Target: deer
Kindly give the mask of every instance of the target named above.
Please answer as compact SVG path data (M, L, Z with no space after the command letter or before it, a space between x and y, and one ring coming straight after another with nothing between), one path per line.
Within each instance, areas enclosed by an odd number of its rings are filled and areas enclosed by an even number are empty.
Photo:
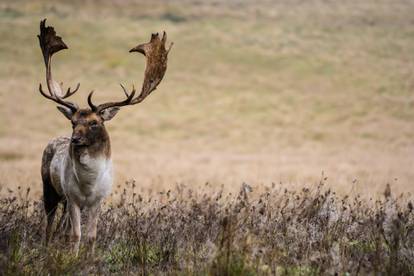
M40 82L39 89L40 94L47 99L56 103L59 111L71 122L72 128L71 137L59 137L50 141L44 150L42 158L41 173L43 185L43 200L46 217L45 242L47 246L53 237L53 225L58 205L63 204L63 213L68 216L67 238L73 252L78 255L81 237L81 211L87 213L86 230L86 236L88 245L93 254L97 233L97 227L99 212L106 197L110 196L113 179L113 171L111 157L111 147L110 138L104 123L112 119L122 107L135 105L140 103L155 90L163 78L167 68L167 57L173 43L167 48L165 47L167 36L164 31L162 37L157 33L152 34L149 43L140 44L129 51L143 54L146 59L146 64L141 92L136 96L136 91L134 85L130 92L121 84L125 99L118 101L108 102L97 105L92 102L93 91L90 92L87 98L88 108L82 108L67 99L79 90L80 83L74 89L68 88L64 93L63 84L56 82L52 76L52 56L58 52L68 48L60 36L58 36L52 26L46 26L46 18L40 22L40 33L38 37L46 69L46 81L48 93L44 91Z

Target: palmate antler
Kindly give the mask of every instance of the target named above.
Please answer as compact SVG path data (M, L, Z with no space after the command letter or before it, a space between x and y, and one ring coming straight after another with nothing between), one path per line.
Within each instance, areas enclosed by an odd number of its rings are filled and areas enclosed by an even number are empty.
M165 31L161 39L158 33L152 35L149 43L141 44L130 50L130 52L138 52L142 54L146 57L146 68L141 92L138 96L134 98L136 91L134 87L130 93L121 85L126 96L125 100L117 102L109 102L95 106L92 102L93 90L88 97L88 103L93 112L99 113L109 108L118 107L137 104L143 101L151 92L155 90L163 78L167 68L167 60L168 54L173 44L172 42L167 50L165 47L167 36ZM51 70L51 61L53 54L62 50L68 48L59 35L58 37L52 26L45 27L46 19L40 22L40 35L38 35L40 46L42 50L46 68L46 78L49 94L44 92L40 83L39 90L42 95L48 99L67 107L74 112L78 110L78 106L74 103L64 100L78 91L80 85L79 83L73 91L69 87L64 95L62 85L53 80Z
M141 44L130 50L129 52L138 52L142 54L146 57L146 66L143 84L142 87L141 92L138 96L134 98L136 91L134 87L131 92L128 93L124 86L121 86L126 96L125 100L117 102L109 102L95 106L92 102L92 98L93 92L90 93L88 97L88 103L92 110L99 113L108 108L125 106L137 104L143 101L151 92L155 90L163 78L167 68L167 60L168 54L173 44L172 42L167 50L165 47L167 36L164 31L161 40L158 33L152 35L149 43Z
M61 37L57 36L52 26L45 27L46 19L45 19L40 22L40 35L38 35L40 45L44 59L45 64L46 68L46 80L49 93L48 95L43 91L41 83L39 86L39 90L42 95L48 99L53 101L59 104L67 107L74 112L78 109L77 105L71 102L62 100L69 97L78 91L80 84L78 83L75 89L71 91L70 86L67 90L65 94L63 94L62 84L59 85L56 81L53 80L51 70L51 61L53 54L59 51L65 49L69 49L63 41Z

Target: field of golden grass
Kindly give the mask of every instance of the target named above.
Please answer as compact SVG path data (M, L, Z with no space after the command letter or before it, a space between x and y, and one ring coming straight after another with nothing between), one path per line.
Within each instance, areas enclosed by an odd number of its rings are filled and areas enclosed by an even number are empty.
M175 43L170 55L166 76L156 92L139 105L123 109L107 126L111 135L117 186L132 178L144 190L162 190L181 182L194 187L206 182L232 190L245 182L255 187L281 182L288 187L314 186L323 175L328 177L327 184L340 193L363 193L369 196L377 196L389 182L395 192L413 192L414 166L414 76L414 1L387 1L217 1L142 1L138 0L96 1L19 1L0 1L0 186L3 194L8 188L30 187L37 198L41 193L40 162L43 149L52 137L71 134L70 124L56 109L54 104L41 97L37 91L39 82L45 83L44 67L37 39L40 19L47 18L70 48L57 54L54 64L55 79L63 82L65 87L81 83L80 92L73 99L85 107L87 93L94 89L96 102L119 98L123 95L118 83L140 86L144 67L144 57L127 53L131 47L148 40L151 32L167 31L170 40Z

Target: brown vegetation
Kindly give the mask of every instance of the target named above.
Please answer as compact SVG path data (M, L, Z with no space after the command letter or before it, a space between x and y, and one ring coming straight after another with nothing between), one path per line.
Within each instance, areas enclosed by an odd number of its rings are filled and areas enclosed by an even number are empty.
M115 0L111 1L20 1L0 1L0 175L0 274L161 274L323 274L345 273L356 274L414 274L413 198L414 131L413 64L414 42L413 26L414 2L405 0L351 1L196 1L192 0L168 1ZM65 83L82 82L76 100L80 104L90 90L95 89L97 101L102 102L119 98L118 82L138 81L134 72L141 72L145 67L126 53L136 41L145 41L149 32L165 30L175 43L173 54L169 55L169 70L161 86L140 108L127 110L118 116L117 124L108 124L113 144L116 184L112 198L102 211L98 227L100 233L95 258L76 257L68 253L62 236L58 234L48 251L41 245L44 215L40 201L40 155L50 137L70 134L67 121L38 95L37 87L44 74L36 37L39 20L45 17L61 31L72 51L56 64L56 75ZM321 170L329 176L329 182L317 186ZM7 191L18 186L22 196Z
M251 196L251 186L244 184L238 193L228 194L211 188L207 183L202 190L197 191L184 186L179 186L166 192L145 195L138 193L134 182L127 183L120 200L109 205L102 210L95 257L86 257L86 252L77 257L69 253L61 235L57 235L51 248L47 250L41 245L43 218L42 204L26 200L27 195L17 196L13 193L0 201L0 274L34 274L38 275L83 274L149 274L264 275L276 274L281 275L352 274L371 274L406 275L414 273L414 219L412 203L405 198L396 198L391 194L384 200L363 200L359 197L341 197L323 187L323 180L315 190L289 191L278 185L267 188L265 192L257 196Z
M85 106L87 93L94 89L97 103L121 98L118 82L131 86L131 80L139 84L145 62L127 52L138 41L147 41L148 33L165 30L175 45L169 60L169 69L161 86L138 108L130 108L118 115L116 124L107 124L111 134L117 185L134 178L138 185L147 189L167 189L176 182L196 186L207 181L218 187L224 182L229 190L245 181L255 186L279 181L298 188L316 182L322 170L328 175L330 187L341 193L381 194L387 182L391 184L396 192L414 192L410 181L414 178L413 75L414 34L412 26L413 0L348 1L160 1L123 0L111 1L0 1L1 66L0 71L0 182L3 193L11 185L31 186L34 198L39 198L41 185L39 171L41 154L50 137L70 134L71 128L53 105L45 103L37 91L39 82L45 77L37 39L39 19L45 18L59 30L70 48L59 57L54 68L57 79L65 84L82 83L75 101Z

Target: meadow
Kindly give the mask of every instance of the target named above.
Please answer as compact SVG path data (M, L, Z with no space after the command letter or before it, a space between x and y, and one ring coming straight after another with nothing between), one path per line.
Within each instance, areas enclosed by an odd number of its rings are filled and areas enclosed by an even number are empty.
M169 59L169 66L165 79L154 94L139 106L124 109L107 127L112 138L114 162L118 185L134 178L143 189L164 189L175 183L202 185L206 182L237 188L244 181L254 186L269 185L273 182L300 187L317 183L322 171L329 177L328 184L341 192L368 192L373 196L382 192L388 182L399 192L412 192L413 164L413 97L412 56L413 48L412 13L414 5L411 1L335 1L314 1L263 1L256 3L233 1L150 1L110 1L105 4L93 1L52 2L40 1L3 1L0 5L1 62L0 75L0 187L32 187L33 195L40 196L39 166L43 148L52 137L71 134L70 123L56 111L55 106L41 97L37 90L39 82L45 82L44 68L37 39L39 21L44 18L62 35L69 47L56 58L54 68L56 78L67 87L81 83L80 93L73 98L82 106L86 106L86 94L94 89L96 102L122 98L120 84L139 86L142 81L144 58L126 52L136 44L148 40L150 33L165 30L175 45Z
M0 0L0 235L0 265L7 273L40 274L176 273L181 274L266 274L377 273L413 273L413 217L411 212L414 174L414 76L414 1L397 0L357 1L292 0L230 1L165 0L57 1ZM99 229L104 233L98 242L98 254L95 259L75 258L62 251L59 237L49 253L40 244L42 230L40 161L43 149L51 138L71 134L70 122L37 92L39 82L45 83L45 72L37 37L40 19L44 19L57 30L69 47L54 59L54 76L67 87L82 83L73 100L85 107L88 92L95 89L94 100L98 102L120 99L124 94L118 84L141 86L145 58L127 52L130 48L148 40L152 32L166 31L174 45L171 51L166 76L156 91L141 104L123 109L107 126L111 138L115 173L114 192L103 211ZM124 190L141 198L129 206L118 206ZM134 229L151 224L151 237L142 228L131 237ZM167 231L181 231L182 227L191 235L182 237ZM387 183L391 186L392 196L383 197ZM117 235L117 224L125 227ZM203 237L194 237L198 233L208 233ZM245 192L245 187L252 187L252 192ZM167 197L169 189L174 200ZM126 243L135 245L128 250ZM40 259L37 268L33 262Z
M80 254L76 256L69 251L67 241L58 228L52 244L46 248L42 243L44 234L44 212L42 202L28 200L30 191L23 190L0 200L0 274L6 275L241 275L412 275L414 271L414 215L412 201L387 193L383 199L366 201L359 196L351 197L342 197L326 188L323 177L314 189L286 190L283 186L275 185L258 195L252 197L252 188L245 183L238 192L230 194L206 184L202 189L195 189L181 185L162 193L140 194L134 181L127 183L118 200L112 199L110 204L106 205L100 216L95 254L91 256L86 246L81 248Z

